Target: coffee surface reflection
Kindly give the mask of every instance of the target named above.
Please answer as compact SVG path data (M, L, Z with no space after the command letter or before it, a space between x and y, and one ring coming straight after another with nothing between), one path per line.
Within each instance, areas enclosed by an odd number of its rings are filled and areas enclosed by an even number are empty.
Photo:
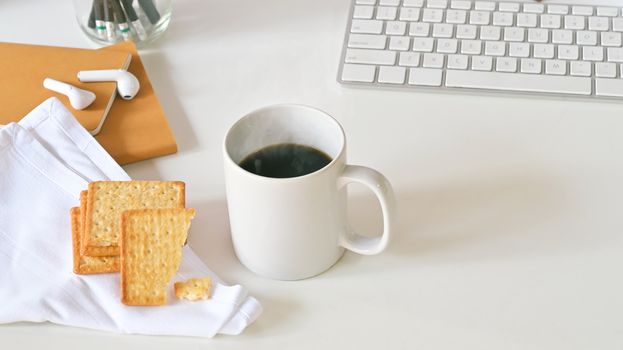
M265 147L251 154L242 160L239 165L244 169L257 175L274 178L288 178L301 176L309 174L321 169L331 162L332 158L325 153L319 150L309 146L291 143L284 143Z

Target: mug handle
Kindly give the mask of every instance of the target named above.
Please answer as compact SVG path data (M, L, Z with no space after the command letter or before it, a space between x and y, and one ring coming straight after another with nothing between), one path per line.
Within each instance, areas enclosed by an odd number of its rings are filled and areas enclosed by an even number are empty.
M359 183L365 185L376 195L381 207L383 216L383 231L381 235L377 237L365 237L349 230L341 235L339 239L339 245L358 254L369 255L374 255L383 251L386 247L389 241L394 223L395 207L395 200L393 190L390 183L382 174L375 170L364 166L346 165L341 176L338 178L338 187L340 189L350 183Z

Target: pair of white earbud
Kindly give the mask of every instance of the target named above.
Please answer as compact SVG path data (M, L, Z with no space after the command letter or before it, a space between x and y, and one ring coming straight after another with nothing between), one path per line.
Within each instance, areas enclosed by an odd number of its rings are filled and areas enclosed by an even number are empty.
M117 92L123 99L128 100L132 99L138 92L140 88L140 84L137 78L131 73L123 69L113 70L97 70L79 71L77 77L82 82L90 82L115 81L117 85ZM43 84L44 88L66 95L69 99L71 106L75 109L83 109L89 106L95 99L95 94L90 91L78 88L70 84L49 78L45 78Z

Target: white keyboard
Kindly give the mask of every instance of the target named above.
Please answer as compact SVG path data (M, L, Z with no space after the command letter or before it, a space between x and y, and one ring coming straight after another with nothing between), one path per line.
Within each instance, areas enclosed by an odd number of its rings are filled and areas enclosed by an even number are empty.
M352 6L338 77L340 83L379 86L424 87L474 89L544 93L580 96L623 98L623 13L620 7L580 6L531 2L443 0L354 0Z

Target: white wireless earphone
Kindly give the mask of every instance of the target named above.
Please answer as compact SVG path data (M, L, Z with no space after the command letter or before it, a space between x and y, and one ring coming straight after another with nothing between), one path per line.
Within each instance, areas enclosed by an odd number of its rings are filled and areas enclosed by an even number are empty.
M43 82L43 86L48 89L65 95L69 98L70 103L73 108L79 110L83 109L87 107L95 100L96 96L93 92L81 89L69 84L53 79L49 78L45 78Z
M117 90L120 96L125 100L129 100L135 97L139 90L140 84L137 78L131 73L122 69L111 69L109 70L95 70L79 71L77 77L82 82L91 82L112 81L116 81L117 85Z

